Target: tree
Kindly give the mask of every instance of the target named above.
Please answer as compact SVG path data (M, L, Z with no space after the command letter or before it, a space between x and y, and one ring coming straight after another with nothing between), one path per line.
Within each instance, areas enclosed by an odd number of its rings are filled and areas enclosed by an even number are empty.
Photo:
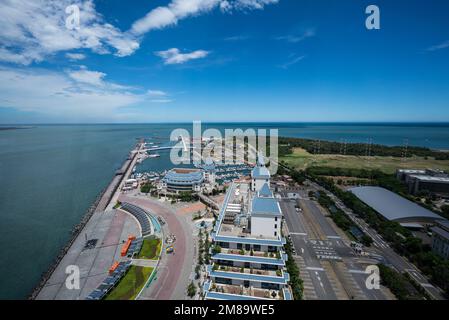
M199 279L200 278L200 274L201 266L199 265L198 264L195 268L195 279Z
M195 296L196 292L196 287L194 283L193 284L193 280L189 285L187 289L187 293L190 298L193 298Z
M361 239L361 241L366 247L370 247L373 242L373 240L369 235L365 234L364 234Z
M215 245L212 250L213 255L214 254L218 254L221 253L221 247L219 245Z
M147 194L151 192L152 191L154 187L153 186L150 182L145 182L147 183L144 183L141 187L140 191L143 193Z

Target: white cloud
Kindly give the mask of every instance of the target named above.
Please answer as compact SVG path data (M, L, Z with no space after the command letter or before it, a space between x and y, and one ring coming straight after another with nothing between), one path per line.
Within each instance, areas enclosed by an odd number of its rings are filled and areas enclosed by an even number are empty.
M160 29L177 24L179 20L210 11L218 7L224 12L230 11L233 9L263 9L265 5L278 3L279 0L197 0L173 0L166 6L158 7L149 12L146 16L136 21L131 28L131 32L136 35L141 35L155 29Z
M291 60L287 62L280 66L280 67L284 69L288 69L291 66L296 64L304 59L305 58L304 54L303 56L299 56L293 55Z
M41 62L49 56L61 52L79 49L89 49L98 54L113 54L120 57L131 55L139 48L141 39L144 34L155 29L160 29L177 24L179 20L204 13L219 7L221 11L263 9L265 5L278 3L278 0L173 0L166 6L160 6L150 11L142 18L134 22L129 30L124 32L105 21L103 16L96 11L93 0L1 0L0 5L0 11L2 15L0 22L0 61L18 64L27 65L33 62ZM68 5L78 5L80 12L80 29L69 30L66 26L66 20L68 15L65 11Z
M148 96L153 97L163 97L167 96L167 93L163 91L159 90L148 90L147 92Z
M290 35L282 36L275 38L278 40L284 40L291 43L297 43L302 41L308 38L314 37L316 34L316 33L314 29L308 29L310 30L306 30L303 34L297 35Z
M79 69L81 70L72 71L72 70L67 72L70 78L74 80L79 83L87 84L95 86L104 86L105 84L106 83L102 80L106 75L105 73L96 71L91 71L84 68Z
M26 65L32 62L40 62L46 57L61 51L67 51L75 49L86 48L100 54L109 53L112 49L115 55L122 56L131 54L139 47L139 43L130 34L122 32L110 24L104 22L102 16L96 12L95 7L92 0L80 0L76 1L68 0L49 1L45 0L2 0L0 4L0 11L2 15L0 22L0 41L2 45L0 56L1 61L18 63ZM80 29L69 30L66 26L66 20L68 16L65 11L66 7L76 3L80 9Z
M71 116L94 117L104 118L113 116L121 108L149 101L146 93L138 93L129 88L105 81L106 74L100 72L83 69L78 71L54 72L43 69L31 68L24 69L0 67L0 98L2 107L10 107L24 111L33 111L51 115L67 117Z
M154 99L149 101L152 103L169 103L174 101L170 99L169 99Z
M66 53L65 55L68 59L73 60L82 60L86 58L86 55L85 54L77 53Z
M427 47L427 51L435 51L447 48L449 47L449 40L446 41L441 43L437 45L432 46L428 48Z
M173 64L182 64L188 61L202 58L206 57L209 53L208 51L202 50L198 50L188 53L181 53L179 49L175 48L172 48L165 51L161 51L155 52L156 55L160 57L164 60L164 64L168 65Z
M237 36L232 36L224 38L224 41L241 41L248 40L250 37L246 35L235 35Z

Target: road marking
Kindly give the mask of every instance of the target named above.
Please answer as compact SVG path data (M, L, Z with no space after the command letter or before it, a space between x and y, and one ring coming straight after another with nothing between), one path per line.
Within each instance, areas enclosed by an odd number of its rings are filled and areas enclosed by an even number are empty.
M341 239L341 237L339 236L327 236L328 239Z
M434 286L428 283L420 283L421 286L431 288L436 288Z
M319 267L306 267L307 270L315 271L315 274L319 275L318 274L317 270L318 271L324 271L324 269Z
M358 270L352 269L347 271L350 273L362 274L366 274L366 272L362 270Z
M288 233L291 235L300 235L307 236L307 233L301 233L293 232Z

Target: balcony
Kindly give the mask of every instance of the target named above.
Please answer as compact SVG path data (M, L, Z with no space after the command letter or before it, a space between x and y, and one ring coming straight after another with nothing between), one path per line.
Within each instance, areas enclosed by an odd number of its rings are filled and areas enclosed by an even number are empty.
M224 260L238 262L251 263L268 265L272 265L281 267L285 267L285 262L287 258L286 254L282 252L278 253L269 253L257 251L252 252L248 251L233 249L224 249L222 248L220 253L216 253L212 255L212 260Z
M220 266L214 263L215 264L207 266L207 271L209 276L246 281L262 282L266 283L270 283L282 285L286 285L290 279L289 274L281 270L265 270L239 267L225 266Z
M284 288L283 290L274 290L264 289L252 287L245 287L240 285L234 285L220 284L209 281L204 285L205 297L206 299L229 300L289 300L291 296L288 288Z

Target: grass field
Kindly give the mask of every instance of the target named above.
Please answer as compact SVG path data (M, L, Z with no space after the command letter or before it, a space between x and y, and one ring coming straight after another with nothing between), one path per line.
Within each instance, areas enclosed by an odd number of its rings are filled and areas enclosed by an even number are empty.
M156 238L147 238L143 240L143 242L142 247L137 257L139 259L150 259L157 260L159 256L161 250L161 246L162 244L160 239Z
M134 300L145 284L147 280L150 276L154 268L149 267L131 266L124 278L120 281L118 285L107 295L106 300Z
M337 155L316 155L308 153L306 150L299 148L294 148L293 154L281 157L280 160L297 169L304 169L313 166L348 168L363 169L372 170L377 169L389 174L394 173L399 168L410 168L417 169L436 168L444 170L449 170L449 161L437 160L430 158L426 159L422 157L413 157L405 159L394 157L371 157L359 156Z

